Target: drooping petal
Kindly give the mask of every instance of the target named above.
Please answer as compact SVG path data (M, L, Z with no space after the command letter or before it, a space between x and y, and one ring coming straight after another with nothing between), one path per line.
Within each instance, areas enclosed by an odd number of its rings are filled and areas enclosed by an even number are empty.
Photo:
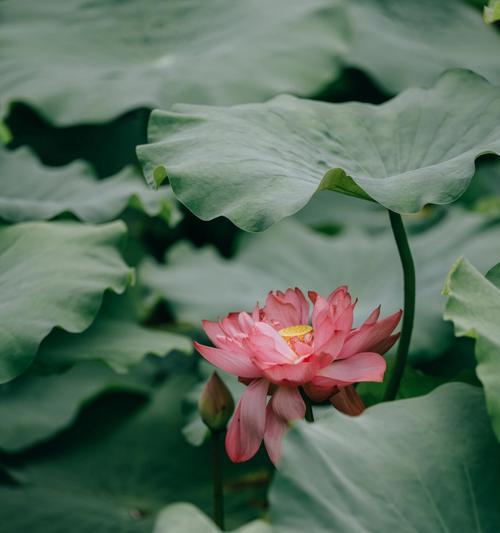
M339 384L348 384L365 381L382 382L386 368L386 362L384 358L377 353L365 352L367 353L359 353L351 357L340 360L336 360L330 365L320 370L314 380L317 385L321 385L328 386L328 382Z
M252 381L245 390L238 403L235 411L228 428L225 442L227 454L233 462L242 462L248 460L256 454L263 439L266 426L266 406L267 394L269 387L269 383L263 379Z
M263 322L256 322L254 327L246 342L252 352L254 357L259 361L267 363L281 363L292 362L296 359L296 355L293 351L275 329L269 325Z
M284 293L279 291L275 293L269 292L264 308L264 314L266 319L277 324L277 328L280 329L296 325L308 323L309 306L301 290L297 288L293 289L289 289Z
M389 337L398 324L402 314L401 310L375 323L366 323L356 330L351 333L345 342L340 354L341 358L349 357L360 352L379 352L375 348L381 344L385 347L384 341Z
M365 409L365 405L353 385L344 387L330 397L331 404L339 411L350 416L359 416Z
M209 362L215 366L229 373L239 377L248 378L257 378L262 376L262 371L253 363L251 359L243 355L238 354L234 352L229 352L225 349L216 348L202 345L197 342L193 342L197 351Z
M305 415L306 406L297 387L291 387L281 386L273 393L272 400L272 406L276 414L283 419L289 421L287 420L303 419Z
M322 402L330 398L334 394L338 391L338 386L333 382L325 378L315 378L309 383L304 386L304 389L307 395L312 401L317 402Z
M282 441L288 427L288 425L286 421L277 415L271 405L272 400L267 404L266 415L266 424L264 438L265 447L271 460L275 466L277 466L281 457Z

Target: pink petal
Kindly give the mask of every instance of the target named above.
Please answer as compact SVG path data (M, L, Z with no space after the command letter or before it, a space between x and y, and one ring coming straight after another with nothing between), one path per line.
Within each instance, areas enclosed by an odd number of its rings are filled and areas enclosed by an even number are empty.
M218 347L218 338L226 335L220 326L218 322L205 320L202 320L202 326L206 334L210 340L214 345Z
M349 384L364 381L370 381L379 382L383 381L386 365L385 359L380 354L367 352L368 353L359 353L349 358L335 361L330 365L319 371L314 381L318 386L327 386L329 381L338 384Z
M374 349L389 337L398 324L402 314L401 310L375 323L366 323L352 333L346 341L341 351L340 358L349 357L357 353L364 352L378 352ZM382 344L383 348L386 345Z
M321 368L323 368L331 362L331 358L326 355L317 356L313 355L307 360L302 361L297 364L284 364L264 365L258 363L262 370L264 375L268 380L277 385L292 386L298 386L303 385L311 381Z
M322 345L319 345L315 337L314 342L314 352L317 353L326 354L330 356L332 361L337 358L343 347L345 340L347 336L347 331L332 330L331 335L329 339L324 340Z
M273 327L263 322L257 322L254 326L253 331L246 342L248 346L252 351L255 358L260 361L266 363L282 363L291 362L296 359L296 355L286 342Z
M338 410L350 416L360 416L365 409L365 406L361 398L353 386L350 385L341 389L335 394L330 397L330 401L334 407Z
M309 315L309 306L302 292L297 288L293 289L289 289L284 293L278 291L277 293L269 292L264 309L265 318L270 321L278 324L280 329L291 326L308 323Z
M364 323L364 325L366 325L375 324L380 316L381 306L379 305L378 307L373 310L367 319Z
M269 384L266 380L260 379L252 382L245 390L238 403L228 428L225 441L227 454L233 462L242 462L248 460L256 454L263 439L266 426L266 401Z
M314 331L314 349L316 353L328 352L335 356L338 354L340 348L335 344L331 345L333 341L340 342L344 341L345 335L338 338L333 337L336 331L343 331L347 334L351 330L353 317L353 313L354 305L349 305L340 311L321 296L317 295L313 310L312 319L312 323ZM326 348L327 344L331 344L329 348Z
M393 345L397 342L400 337L400 333L397 333L397 334L389 336L378 344L372 347L372 351L380 354L384 354L391 349Z
M231 374L245 378L256 378L262 376L262 371L248 358L246 356L230 352L226 350L202 345L197 342L193 342L197 351L209 362L215 366Z
M330 304L344 308L351 304L351 297L348 291L348 287L345 285L343 285L334 290L328 297L327 300Z
M276 414L283 419L289 421L287 420L303 419L305 415L306 406L297 387L291 387L281 386L272 394L272 406Z
M322 402L330 398L334 393L338 391L338 386L331 381L321 377L314 379L303 387L307 395L312 401L317 402Z
M272 400L268 405L266 411L266 424L264 438L265 447L271 460L276 467L278 465L281 455L283 437L288 427L287 422L276 414L271 406Z

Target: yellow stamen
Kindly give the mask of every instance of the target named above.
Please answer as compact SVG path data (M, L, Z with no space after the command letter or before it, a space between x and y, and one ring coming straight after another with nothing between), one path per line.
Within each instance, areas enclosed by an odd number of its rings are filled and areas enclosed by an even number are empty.
M295 337L300 338L298 339L303 340L306 334L313 332L313 328L309 325L305 324L300 325L292 326L284 328L279 331L279 334L287 341Z

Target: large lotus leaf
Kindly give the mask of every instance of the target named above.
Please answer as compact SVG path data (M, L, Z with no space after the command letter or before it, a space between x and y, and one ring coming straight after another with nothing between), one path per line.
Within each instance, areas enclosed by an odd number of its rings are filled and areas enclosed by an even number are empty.
M444 315L445 319L453 321L457 336L467 336L476 339L475 353L478 364L476 370L477 375L484 386L488 410L492 419L494 429L500 441L500 279L498 275L499 270L494 270L491 281L486 278L465 259L460 259L453 267L447 280L444 293L449 297ZM500 250L496 251L500 259Z
M423 397L381 404L369 409L360 417L352 418L333 411L315 424L300 423L286 436L283 460L270 494L271 520L276 531L290 533L309 531L320 533L338 531L343 533L404 532L434 533L438 531L491 532L500 530L500 510L498 488L500 481L500 460L499 447L491 430L481 389L462 384L448 384Z
M148 128L150 144L137 147L148 183L155 185L167 176L177 197L199 217L205 220L224 215L246 231L259 231L302 208L316 191L327 188L362 197L368 195L387 208L402 213L416 213L427 203L445 204L456 200L466 188L474 172L474 161L479 155L491 152L500 155L500 89L471 72L456 70L445 73L431 89L411 89L380 106L358 103L329 104L282 96L263 104L253 104L224 108L178 105L171 111L154 111Z
M126 296L112 297L108 295L102 308L97 317L88 329L81 333L69 333L60 329L53 331L41 344L34 363L42 368L58 369L66 367L80 361L102 361L118 372L122 373L142 361L146 355L151 354L163 357L174 350L190 353L192 349L192 341L187 337L163 330L143 327L138 322L130 301Z
M62 169L50 169L40 164L26 148L12 153L0 150L0 173L2 185L0 192L0 218L10 222L50 219L69 211L84 222L97 223L106 222L115 218L129 205L142 209L150 216L163 215L168 222L175 209L175 200L169 189L162 190L159 194L151 191L137 175L136 171L130 167L111 178L104 180L96 180L91 169L82 162L76 162Z
M354 29L350 50L346 61L368 73L388 92L397 93L406 88L431 83L445 70L458 67L471 69L494 83L500 83L500 64L494 50L500 49L500 34L484 24L480 11L472 7L464 0L373 0L361 0L348 3Z
M35 222L0 227L0 382L5 382L24 371L32 361L40 343L56 326L71 332L81 332L89 326L97 313L102 301L103 293L108 289L117 293L123 292L130 281L132 271L124 262L118 250L125 233L125 225L119 222L98 226L89 226L68 222Z
M216 526L206 515L193 505L185 503L177 503L169 506L160 512L154 528L153 533L220 533L221 529ZM270 525L262 521L256 521L232 531L235 533L271 533L272 530Z
M211 446L197 448L189 446L182 436L180 429L182 423L181 402L184 391L192 387L194 380L191 376L178 376L169 380L158 391L147 406L133 412L126 408L122 397L119 402L94 404L68 432L43 450L37 450L23 457L24 467L10 470L22 483L17 487L0 487L0 521L5 532L29 531L33 533L57 533L70 531L74 533L106 533L113 532L128 533L151 532L156 513L169 503L185 501L198 505L206 514L211 514L212 494L210 459ZM265 489L268 476L267 463L260 458L243 465L233 465L228 460L224 462L227 517L228 527L232 529L257 517L265 503Z
M263 100L282 92L308 95L316 92L337 75L339 56L345 53L348 22L343 3L337 0L276 0L271 3L266 0L248 0L236 2L230 0L192 1L188 4L183 0L157 1L130 0L126 1L51 0L42 4L27 0L5 0L0 3L0 17L3 22L0 62L0 91L4 108L12 101L26 102L58 125L106 121L132 108L147 107L167 107L176 102L227 104Z
M0 418L2 422L2 430L0 436L0 448L7 452L17 452L47 439L68 426L73 422L83 404L88 402L105 392L120 391L148 394L147 384L129 376L119 376L111 370L100 364L92 363L82 363L62 374L42 376L29 372L6 384L0 385Z
M142 266L141 279L150 290L150 304L159 296L167 299L178 318L198 325L202 319L214 319L235 310L252 309L258 299L263 304L268 290L297 286L305 290L315 289L327 294L336 286L347 283L353 295L359 297L357 312L358 320L364 319L375 306L382 304L384 313L392 313L402 306L402 274L395 244L390 232L372 236L352 231L333 238L318 234L291 220L282 223L262 234L246 236L235 259L229 260L221 259L212 249L192 250L181 244L169 255L167 266L161 266L149 261ZM437 358L453 341L452 328L442 320L444 300L441 291L449 267L461 253L473 257L480 269L485 272L498 261L498 243L500 239L500 227L489 218L455 208L443 220L426 231L410 236L415 259L417 276L417 304L415 328L411 348L413 360Z

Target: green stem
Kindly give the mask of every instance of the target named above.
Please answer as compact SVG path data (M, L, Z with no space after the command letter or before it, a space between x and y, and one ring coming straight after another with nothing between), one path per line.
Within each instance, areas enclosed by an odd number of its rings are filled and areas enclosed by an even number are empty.
M413 327L415 310L416 283L415 276L415 268L404 225L400 214L389 211L390 222L398 250L403 270L404 286L404 310L401 333L398 348L395 365L387 386L384 397L384 401L390 401L396 398L407 360Z
M213 486L213 513L214 521L221 530L224 531L224 506L223 483L223 472L222 461L224 441L224 431L211 431L212 440Z
M310 399L307 395L302 387L299 387L299 391L304 401L306 408L305 416L305 420L311 423L314 422L314 417L312 407L312 403Z

